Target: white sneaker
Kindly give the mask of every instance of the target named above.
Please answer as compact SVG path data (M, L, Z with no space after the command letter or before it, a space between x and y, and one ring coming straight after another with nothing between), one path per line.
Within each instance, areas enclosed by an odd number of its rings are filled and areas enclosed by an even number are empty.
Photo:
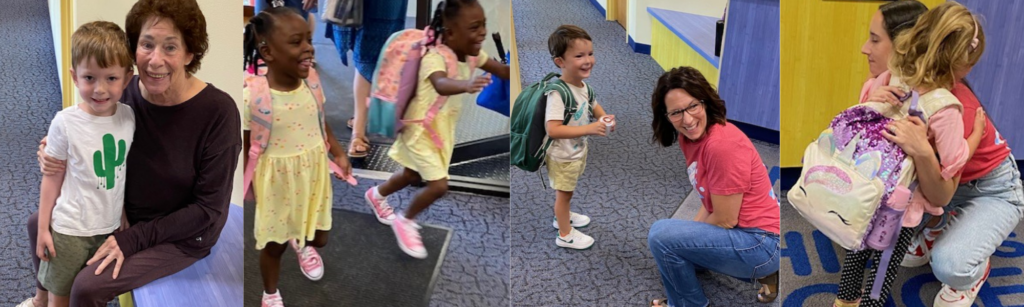
M33 301L34 297L31 297L16 306L17 307L35 307L34 303ZM39 306L42 307L46 307L44 306Z
M559 236L556 240L556 246L580 250L591 248L595 241L592 237L591 237L580 232L574 228L573 228L567 236L563 237Z
M590 218L587 216L573 212L570 212L570 223L571 227L576 228L586 227L590 222ZM553 219L553 227L557 229L559 228L557 218Z
M964 291L958 291L945 284L935 298L933 304L936 307L968 307L972 306L977 297L978 292L987 279L991 270L990 261L986 260L986 270L983 276L976 282L974 284L971 289Z
M919 267L929 263L930 259L930 251L938 235L942 233L945 229L928 229L926 228L914 236L900 265L903 267Z
M272 294L266 294L264 291L262 298L262 307L284 307L283 301L280 294L280 288L276 293Z

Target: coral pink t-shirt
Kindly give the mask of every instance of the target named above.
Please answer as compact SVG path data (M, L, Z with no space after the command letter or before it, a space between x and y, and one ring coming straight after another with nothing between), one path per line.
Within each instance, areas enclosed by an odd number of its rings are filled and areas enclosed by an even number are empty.
M960 179L960 184L981 178L999 166L1007 157L1010 153L1010 149L1005 139L1003 139L989 118L986 118L985 132L978 147L973 155L963 168L962 175ZM977 109L981 107L980 102L974 94L965 84L957 82L951 91L963 105L964 109L963 116L964 134L964 138L968 138L973 131L974 123L974 119Z
M780 234L780 219L779 202L773 190L766 168L754 146L746 135L730 122L724 125L714 124L708 128L707 134L696 142L690 141L680 134L679 143L688 164L689 180L698 194L705 209L710 213L715 212L709 195L729 195L743 193L737 228L757 228L777 234Z

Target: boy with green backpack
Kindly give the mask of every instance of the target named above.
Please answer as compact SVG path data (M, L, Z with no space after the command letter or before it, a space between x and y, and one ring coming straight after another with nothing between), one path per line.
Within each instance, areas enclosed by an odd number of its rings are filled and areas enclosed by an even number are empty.
M594 135L604 136L615 127L613 122L607 123L600 121L591 122L590 117L612 119L594 99L594 91L583 80L589 77L594 64L593 45L591 38L582 28L570 25L562 25L548 38L549 51L556 66L561 69L561 76L555 80L550 79L560 75L551 73L540 82L531 85L518 96L512 115L513 120L511 142L512 164L526 171L534 172L543 164L547 165L550 184L556 192L554 227L559 229L559 235L556 241L556 246L577 249L587 249L593 245L594 239L574 229L589 225L590 218L570 211L570 202L578 180L585 168L587 153L587 136Z

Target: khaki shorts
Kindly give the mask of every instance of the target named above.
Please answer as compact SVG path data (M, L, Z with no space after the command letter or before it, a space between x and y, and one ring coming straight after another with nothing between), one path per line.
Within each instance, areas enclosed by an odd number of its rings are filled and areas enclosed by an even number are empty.
M56 257L49 255L50 261L41 261L38 274L38 281L50 292L57 296L69 296L75 279L78 273L86 266L86 262L94 255L96 251L105 241L109 235L100 235L88 237L80 237L61 234L55 231L51 231Z
M570 192L575 190L578 180L584 171L586 163L587 157L585 154L582 158L576 161L568 162L561 162L553 160L549 157L546 157L546 162L550 185L554 190Z

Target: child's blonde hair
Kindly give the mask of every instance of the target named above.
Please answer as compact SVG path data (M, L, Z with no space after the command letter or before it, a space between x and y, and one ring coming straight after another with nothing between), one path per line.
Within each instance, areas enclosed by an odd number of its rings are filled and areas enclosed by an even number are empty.
M115 65L125 67L127 71L133 71L133 62L128 50L128 42L126 34L117 24L107 21L95 21L81 25L73 34L71 38L71 46L72 68L92 58L102 69Z
M985 38L977 17L961 4L954 2L946 2L930 10L919 17L915 26L899 35L894 41L894 53L888 64L891 72L900 77L902 82L913 87L940 88L951 88L956 80L954 73L958 70L971 67L977 63L984 50Z

